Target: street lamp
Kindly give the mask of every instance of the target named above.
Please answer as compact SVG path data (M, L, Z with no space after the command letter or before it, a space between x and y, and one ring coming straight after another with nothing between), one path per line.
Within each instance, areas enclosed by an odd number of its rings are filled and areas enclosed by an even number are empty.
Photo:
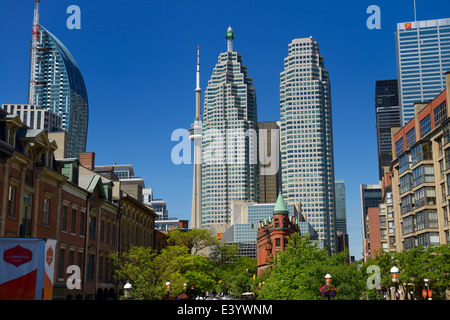
M397 285L398 287L399 277L399 269L395 266L395 262L393 266L390 270L390 273L392 277L392 282L394 283L395 287L395 291L394 296L395 300L399 300L398 298Z
M425 278L424 280L426 287L427 288L422 290L422 295L425 300L426 300L428 296L428 300L432 300L432 292L429 288L429 279Z
M332 278L330 274L328 272L325 276L325 284L327 285L331 285L331 282Z
M330 274L328 272L325 276L325 286L323 286L320 290L322 294L322 296L327 297L329 301L330 299L330 297L334 297L337 291L337 290L331 283L332 278Z
M123 288L124 292L124 297L127 299L131 298L131 292L132 286L128 281L124 286Z
M170 291L170 286L171 284L168 280L165 285L166 285L167 293L168 296Z

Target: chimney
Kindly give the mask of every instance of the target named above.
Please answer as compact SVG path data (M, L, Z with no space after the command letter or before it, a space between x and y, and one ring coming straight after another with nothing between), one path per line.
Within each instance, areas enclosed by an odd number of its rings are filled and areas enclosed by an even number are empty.
M82 166L90 170L94 170L95 166L95 153L93 152L83 152L85 153L80 153L80 157L79 159Z

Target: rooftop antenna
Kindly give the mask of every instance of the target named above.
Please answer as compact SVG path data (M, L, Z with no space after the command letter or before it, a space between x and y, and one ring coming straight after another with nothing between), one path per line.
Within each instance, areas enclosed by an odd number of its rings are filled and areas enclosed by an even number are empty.
M415 23L417 21L416 14L416 1L414 0L414 15Z

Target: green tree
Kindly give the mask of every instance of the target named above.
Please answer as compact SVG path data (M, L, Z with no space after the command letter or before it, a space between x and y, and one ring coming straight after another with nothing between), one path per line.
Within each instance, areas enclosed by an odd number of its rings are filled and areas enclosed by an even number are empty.
M181 257L187 254L187 248L183 246L174 246L168 247L158 252L148 248L132 246L129 251L124 252L120 258L116 252L112 257L114 271L120 281L124 283L128 281L134 286L132 291L134 299L160 299L165 293L165 284L167 281L171 282L171 289L175 293L182 290L182 284L184 279L181 274L179 262Z
M198 254L202 250L206 248L211 247L218 245L219 241L209 230L205 229L192 229L187 231L183 231L176 229L169 232L167 237L167 241L168 245L172 246L177 245L184 245L189 249L189 253L194 254Z
M302 236L297 233L289 237L285 251L277 253L277 258L272 261L271 269L262 275L258 281L264 283L264 286L259 290L258 294L262 299L289 300L311 300L324 299L321 295L319 290L325 283L325 275L328 273L332 275L332 284L338 289L338 293L334 299L359 299L363 291L363 287L364 279L356 263L347 264L348 252L344 252L331 256L324 250L319 248L317 244L310 241L308 235Z
M380 267L381 281L381 285L388 287L393 286L390 270L395 262L400 271L399 276L399 286L403 292L409 292L414 291L414 299L422 299L421 291L424 286L424 279L429 278L434 299L446 299L445 293L448 289L450 285L450 280L448 275L450 274L450 266L448 262L450 259L450 245L447 244L439 246L432 246L426 249L421 246L400 252L378 252L374 258L370 259L363 265L362 269L366 270L368 266L373 264Z

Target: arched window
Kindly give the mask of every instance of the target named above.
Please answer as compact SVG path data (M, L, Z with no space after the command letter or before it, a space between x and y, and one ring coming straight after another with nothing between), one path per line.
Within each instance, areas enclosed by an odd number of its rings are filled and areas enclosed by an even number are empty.
M279 220L277 217L274 221L275 223L275 228L279 228L280 225Z

